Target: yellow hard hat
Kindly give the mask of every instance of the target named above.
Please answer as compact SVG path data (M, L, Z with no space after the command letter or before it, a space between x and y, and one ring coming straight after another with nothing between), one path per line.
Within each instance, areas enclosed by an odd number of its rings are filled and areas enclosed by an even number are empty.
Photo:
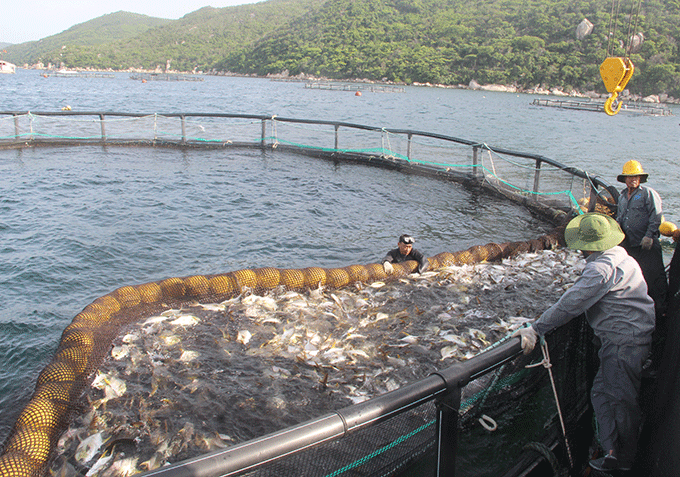
M644 172L643 168L639 162L635 160L629 160L624 164L623 169L621 174L617 176L617 181L625 183L626 177L635 176L640 176L640 183L648 182L647 181L648 174Z
M664 221L660 224L659 229L659 231L662 235L667 236L672 236L675 231L677 227L674 223L666 221Z

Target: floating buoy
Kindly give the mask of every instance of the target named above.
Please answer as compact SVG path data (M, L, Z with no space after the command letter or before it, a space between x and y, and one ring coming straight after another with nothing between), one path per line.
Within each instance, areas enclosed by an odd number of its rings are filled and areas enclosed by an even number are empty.
M142 79L142 83L146 83L148 81L146 79Z
M49 76L47 74L43 74L43 77L46 78Z
M355 96L361 96L361 92L360 91L356 91L355 94Z
M667 236L672 236L675 231L677 230L677 226L673 223L671 222L665 221L661 223L659 227L659 231L662 235Z
M70 111L72 109L70 105L65 105L67 106L61 107L62 111Z

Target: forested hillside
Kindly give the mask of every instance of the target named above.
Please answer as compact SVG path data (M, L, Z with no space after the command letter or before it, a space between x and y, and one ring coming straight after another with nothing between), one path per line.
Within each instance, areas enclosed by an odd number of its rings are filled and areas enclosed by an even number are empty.
M92 49L102 45L108 45L117 40L132 38L149 30L172 22L172 20L151 17L122 11L102 16L84 23L78 24L59 34L35 41L5 47L6 53L3 58L17 64L43 62L61 63L64 53L69 54L77 48Z
M602 89L599 68L607 53L611 3L595 0L327 0L316 14L300 18L287 29L273 34L253 45L231 54L216 65L217 69L259 74L274 73L287 70L293 75L301 72L338 78L364 78L466 85L473 79L480 83L516 84L525 87L538 85L585 90ZM634 33L643 32L644 40L639 51L631 56L638 72L629 83L630 89L645 95L665 91L680 96L679 58L677 41L680 37L679 3L675 1L662 2L652 0L642 2L639 15L630 16L632 4L624 11L622 2L619 15L612 27L618 26L612 50L614 56L626 55L619 42L628 47L628 29L636 26ZM577 26L586 18L594 25L592 33L579 41L576 36Z
M164 67L169 59L173 69L187 71L226 72L263 75L287 72L291 75L305 74L340 79L364 78L410 83L466 84L470 82L512 84L523 87L543 86L604 92L598 69L610 49L611 56L625 56L632 35L643 41L632 50L631 58L637 71L627 86L632 92L640 94L667 93L680 98L680 0L645 0L641 2L618 2L618 15L612 15L612 2L607 0L269 0L255 4L217 9L207 7L182 18L128 37L99 45L91 41L44 53L42 57L23 58L18 63L41 61L63 62L65 66L124 69ZM575 31L584 18L592 23L592 32L579 39ZM14 47L9 47L7 59L14 58Z

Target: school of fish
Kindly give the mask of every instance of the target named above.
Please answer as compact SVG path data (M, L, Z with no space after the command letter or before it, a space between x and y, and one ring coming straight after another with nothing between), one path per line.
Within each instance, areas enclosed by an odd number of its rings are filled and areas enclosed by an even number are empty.
M56 476L128 476L239 443L331 412L400 387L477 354L547 308L574 282L585 264L578 252L559 249L523 254L499 262L447 267L386 282L356 284L337 290L318 289L302 292L275 289L263 296L247 293L219 304L190 303L141 320L121 333L114 341L109 358L101 365L84 397L83 411L61 437L49 473Z

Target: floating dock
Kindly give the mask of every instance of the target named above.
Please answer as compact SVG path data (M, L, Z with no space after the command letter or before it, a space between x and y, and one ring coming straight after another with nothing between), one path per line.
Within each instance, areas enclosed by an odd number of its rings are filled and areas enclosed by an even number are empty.
M604 112L604 101L578 100L533 99L532 105L561 108L566 109L590 111ZM621 108L620 112L626 112L633 113L656 116L669 116L673 115L671 110L665 106L657 104L630 102L624 102Z
M405 93L405 87L386 85L367 84L357 83L347 83L325 82L319 82L315 81L305 83L305 88L313 89L346 91L363 92L363 91L385 93Z
M202 77L185 74L177 73L134 73L130 75L130 79L144 81L205 81Z
M50 71L48 72L41 73L41 76L48 77L54 77L77 78L113 78L115 77L114 73L98 72L69 71Z

